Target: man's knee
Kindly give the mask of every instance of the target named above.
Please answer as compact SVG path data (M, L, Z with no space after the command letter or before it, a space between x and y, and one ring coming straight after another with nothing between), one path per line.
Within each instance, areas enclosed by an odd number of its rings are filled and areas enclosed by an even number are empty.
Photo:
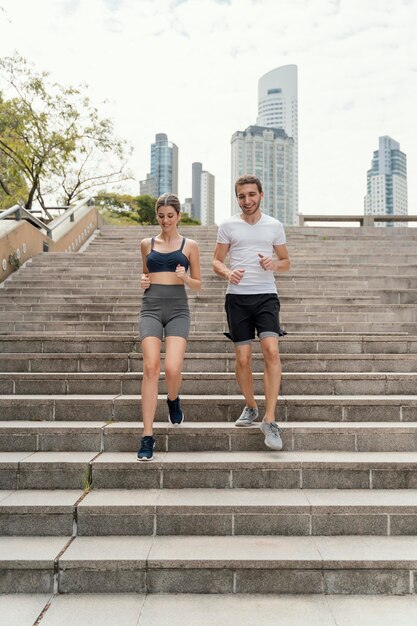
M278 341L273 340L269 339L269 340L266 339L261 342L263 355L265 360L271 363L280 363L280 358L278 345Z
M243 369L251 366L252 358L252 351L250 345L246 345L240 347L236 349L236 365L241 369Z

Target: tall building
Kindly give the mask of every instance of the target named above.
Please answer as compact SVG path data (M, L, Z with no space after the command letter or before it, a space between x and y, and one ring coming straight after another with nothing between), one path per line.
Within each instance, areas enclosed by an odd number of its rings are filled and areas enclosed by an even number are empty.
M173 142L169 141L167 135L163 133L160 133L155 135L155 143L151 144L151 170L146 179L140 182L140 193L152 195L156 197L168 192L178 194L178 148Z
M407 178L406 155L400 151L400 144L388 136L381 136L379 140L379 150L374 151L371 168L367 173L367 193L364 199L364 211L365 215L408 215L407 198ZM376 222L377 225L398 226L406 224L397 222Z
M203 169L201 179L201 223L204 225L213 225L215 222L215 176Z
M202 169L202 163L195 161L192 165L192 217L199 220L204 225L215 224L215 177L210 173Z
M294 143L293 154L294 215L289 223L297 223L298 207L298 90L297 65L289 64L274 69L263 75L258 81L258 110L257 125L266 127L283 129L288 137L292 138Z
M262 208L263 212L276 218L285 224L291 225L296 223L294 184L293 170L294 162L294 140L286 135L285 130L258 126L250 126L244 131L237 131L231 138L232 160L232 180L234 181L241 175L247 173L254 174L262 181L264 193ZM233 212L237 211L235 192L232 188L232 200Z
M198 162L194 162L192 165L192 217L201 221L201 183L202 163Z

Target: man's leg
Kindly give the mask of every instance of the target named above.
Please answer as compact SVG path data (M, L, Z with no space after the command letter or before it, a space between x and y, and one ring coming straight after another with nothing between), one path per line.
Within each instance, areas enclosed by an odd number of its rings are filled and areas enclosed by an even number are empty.
M281 380L281 364L277 337L265 337L260 341L264 359L264 382L265 404L265 411L264 422L275 422L275 413L277 401Z
M244 397L248 407L252 408L256 407L256 402L254 396L252 368L252 347L251 343L235 346L236 361L235 368L236 378L240 389Z
M235 345L236 363L235 369L236 373L236 378L241 391L245 399L246 404L241 414L234 424L239 427L251 426L258 417L258 410L254 396L252 366L252 349L251 342L239 345Z
M261 344L264 360L264 380L265 402L265 415L260 427L265 437L265 445L269 448L275 450L281 450L284 445L280 436L281 430L275 420L275 413L280 383L281 377L281 365L278 346L278 337L267 336L261 339Z

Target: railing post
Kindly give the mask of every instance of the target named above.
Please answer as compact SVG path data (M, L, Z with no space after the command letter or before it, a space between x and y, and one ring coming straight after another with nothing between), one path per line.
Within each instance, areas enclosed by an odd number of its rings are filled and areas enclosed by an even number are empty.
M361 221L363 227L374 227L375 223L374 216L372 215L364 215L362 220Z

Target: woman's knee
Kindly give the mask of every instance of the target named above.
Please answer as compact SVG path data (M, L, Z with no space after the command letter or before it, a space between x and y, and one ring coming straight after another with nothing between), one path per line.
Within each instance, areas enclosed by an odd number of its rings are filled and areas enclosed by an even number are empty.
M159 378L160 372L160 365L159 361L147 361L145 360L143 364L143 372L144 376L150 379Z
M165 375L167 379L172 379L177 377L181 374L182 368L182 362L176 362L169 361L165 363Z

